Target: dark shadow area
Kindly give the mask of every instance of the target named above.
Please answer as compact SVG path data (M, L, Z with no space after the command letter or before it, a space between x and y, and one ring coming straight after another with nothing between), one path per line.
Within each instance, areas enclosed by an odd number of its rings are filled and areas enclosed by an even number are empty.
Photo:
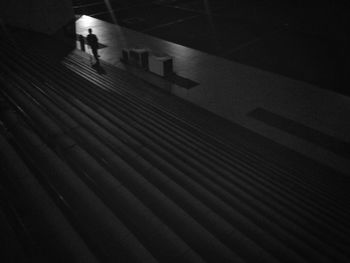
M199 85L199 83L189 79L176 74L177 73L173 73L163 77L168 81L184 88L189 89L194 87L198 85Z
M39 51L44 55L55 61L61 61L70 53L75 49L75 45L68 45L65 43L47 35L41 33L29 31L23 29L12 27L8 27L8 31L11 36L13 40L18 46L18 48L22 48L29 49L34 48Z
M136 30L142 31L165 24L171 24L182 19L196 15L197 13L191 11L153 4L141 6L118 10L114 12L117 19L119 25L127 27ZM95 17L102 20L113 23L109 13L108 12L96 15Z
M326 134L297 122L274 113L261 108L257 108L248 114L248 116L291 134L300 138L308 141L324 148L344 157L349 158L350 156L350 143L345 142Z
M241 19L221 17L214 17L212 21L215 29L215 32L209 20L206 15L199 15L189 19L183 20L173 24L162 27L155 28L145 32L154 36L182 45L190 47L209 53L219 55L232 48L236 47L245 43L255 37L252 32L247 30L247 21Z
M105 69L98 63L96 63L92 65L92 68L94 68L98 74L102 75L106 75L107 73Z
M322 87L333 86L335 79L335 58L332 53L335 51L331 49L331 44L328 39L302 34L298 32L290 30L286 27L277 34L273 34L262 39L257 39L256 43L244 46L225 55L226 58L245 64L247 64L265 70L270 71L295 79L305 81Z
M122 62L129 72L136 76L137 76L145 81L168 91L170 91L170 86L171 84L175 84L181 87L188 89L190 89L198 85L199 85L199 83L187 78L183 77L174 72L166 74L168 75L162 76L152 72L147 69L143 68L138 65L133 63L129 63L123 59L119 60ZM166 86L168 88L163 88Z

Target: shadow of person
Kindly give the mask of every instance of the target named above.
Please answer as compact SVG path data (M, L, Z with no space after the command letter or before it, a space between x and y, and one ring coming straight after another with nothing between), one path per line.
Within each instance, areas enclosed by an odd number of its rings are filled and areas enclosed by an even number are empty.
M98 63L96 63L92 65L92 68L94 68L98 74L103 75L107 74L106 73L105 69Z

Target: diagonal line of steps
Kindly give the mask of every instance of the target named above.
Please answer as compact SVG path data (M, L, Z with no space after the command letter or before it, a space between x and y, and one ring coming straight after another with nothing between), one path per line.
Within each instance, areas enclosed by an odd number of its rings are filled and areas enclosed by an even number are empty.
M292 184L295 185L295 182ZM90 68L90 70L91 70L91 69Z
M142 246L129 231L112 213L90 189L83 183L73 171L52 152L30 128L26 126L19 116L8 115L3 119L8 128L15 136L31 157L35 163L48 178L47 178L54 186L63 200L72 208L72 213L80 224L76 224L84 235L85 240L87 240L102 260L106 262L111 262L115 260L138 262L156 262L152 256ZM51 139L58 141L68 148L75 148L74 144L65 142L66 138L56 133ZM51 131L57 131L54 125L50 125ZM48 119L43 116L38 117L46 122Z
M232 233L231 229L230 237L227 241L228 244L234 244L238 248L243 245L242 250L244 246L244 244L248 242L244 240L246 239L241 234L237 233L237 231ZM209 216L213 213L204 209L204 212L201 212L203 216L198 216L198 219L203 218L207 218L212 221L215 222L216 228L217 230L220 225L221 229L224 225L228 224L223 221L221 221L212 216ZM47 108L51 107L52 104L56 103L65 109L69 109L69 106L64 106L62 105L66 104L64 100L58 99L57 95L55 98L54 94L52 94L47 97L53 98L51 102L45 103ZM103 152L99 152L95 154L98 156L102 156L101 158L105 160L109 158L107 157L113 154L103 154ZM199 204L197 200L192 207L192 211L194 208L194 210L201 211L197 209L199 209L200 203ZM76 120L80 120L84 118L84 116L75 114L70 111L70 115L76 115ZM233 237L238 238L238 236L242 236L239 238L239 242L235 241L231 238ZM79 125L75 124L77 125L73 125L72 129L74 129L73 133L74 132L79 129L75 128ZM100 127L92 128L90 127L89 131L90 130L100 130ZM227 235L225 228L224 227L222 231L224 236ZM191 200L191 197L185 195L184 203L185 201L186 203L186 197ZM254 233L259 235L263 237L265 233ZM67 122L68 127L73 121L71 120ZM33 90L29 92L31 95L35 94L35 90L34 92ZM252 251L259 251L259 247L257 247ZM76 138L82 137L82 134L78 134ZM253 247L253 244L247 244L249 245L245 245L246 246ZM262 259L263 253L264 252L260 252L260 256ZM270 258L267 259L270 263L273 260ZM275 253L280 250L282 249L280 248L275 250ZM92 147L95 151L99 147ZM66 120L68 117L68 116L61 118ZM179 196L185 192L180 192L178 195ZM58 114L56 115L58 116L62 116L62 113ZM250 256L254 256L254 253L250 252L251 255ZM271 246L271 242L268 242L269 246ZM138 182L133 182L133 186L134 185ZM37 94L36 98L40 97L40 95L38 96ZM136 157L136 155L134 155L130 157ZM206 227L210 227L207 223ZM181 191L181 188L179 188L178 191ZM44 99L40 99L41 102ZM171 185L169 189L173 188L171 187ZM90 123L89 121L86 123ZM154 172L154 168L152 171ZM266 243L266 239L265 237L265 241ZM247 254L246 257L249 256ZM137 160L137 158L134 159ZM145 168L148 169L148 167ZM188 199L187 202L189 202ZM46 92L47 94L47 89Z
M262 166L269 164L267 163L263 163L263 162L258 165ZM305 179L308 179L309 175L308 176L308 177L302 179L304 180L303 183L305 183ZM278 180L280 179L277 177L273 179ZM283 180L288 180L288 178L283 178ZM325 186L329 189L329 185ZM314 181L313 183L318 183ZM302 187L300 184L299 187ZM338 190L337 192L339 192Z
M235 260L239 263L239 258L232 252L222 245L203 228L196 223L193 219L183 212L168 200L160 195L153 199L157 202L157 206L163 209L164 216L168 218L168 224L173 223L175 228L177 224L178 233L181 229L181 235L186 237L184 238L209 261L214 261L223 262ZM58 125L49 120L49 117L45 117L36 104L40 105L37 100L33 99L31 104L24 96L14 91L13 87L6 90L6 91L16 98L16 101L21 101L21 107L25 108L25 112L30 112L30 115L35 117L35 123L44 130L47 130L50 138L54 138L58 136L57 134L64 134L63 131L59 131ZM80 151L80 155L78 156L69 155L68 157L75 157L77 162L82 166L84 162L84 157L81 157L83 151ZM125 172L129 172L128 177L133 173L132 168L122 167L122 163L119 163L119 170ZM86 173L95 168L87 164L95 162L93 158L91 158L85 161L85 165L89 168L84 172ZM124 200L127 205L125 208L133 209L137 209L137 207L133 206L130 200ZM102 175L101 167L99 172L94 178L96 181L98 175L102 178L108 176L106 175ZM154 189L148 190L150 194L156 194L158 189L152 188ZM108 190L108 184L104 183L104 190ZM30 96L26 91L23 95L30 97ZM119 186L118 191L119 193L121 190L121 186ZM97 162L93 166L98 167ZM76 158L83 158L83 160L79 160ZM139 216L134 218L143 218ZM56 147L59 147L56 142ZM23 85L26 83L20 83ZM149 220L148 223L152 223ZM164 213L166 211L169 213ZM73 147L77 148L78 146Z
M336 202L334 205L336 206Z
M30 208L30 212L27 212L26 217L31 217L31 231L35 231L35 233L40 233L41 243L44 248L45 254L51 255L55 255L54 262L77 262L80 260L84 262L98 262L94 255L90 251L84 242L51 199L13 148L0 133L0 155L10 167L9 168L11 177L7 179L12 182L13 188L18 193L16 198L20 199L23 207Z
M94 72L93 72L91 68L87 67L86 62L85 60L85 67L89 69L91 72L91 74L89 74L88 78L96 79L100 78L105 79L107 78L108 80L110 74L102 76L100 76ZM158 99L157 97L156 102L157 104L161 103L165 96L162 97ZM201 135L201 134L197 128L197 133L194 129L193 134L197 135L195 136L197 137ZM147 97L146 93L147 92L143 91L140 97L141 98ZM169 109L163 108L164 111L167 111L167 114L171 114L171 112L169 112ZM156 93L151 91L153 90L151 89L146 90L153 94L152 95L152 96ZM125 89L126 90L130 90L130 85ZM122 86L121 84L119 87L118 85L118 89L119 91ZM264 162L263 162L258 165L264 165ZM79 68L83 65L81 63L78 68ZM136 90L137 92L137 89L133 89L132 88L133 92ZM120 72L118 72L118 75L120 75ZM161 92L158 92L158 94L161 94ZM174 98L174 101L176 101L176 98ZM185 105L187 104L185 103L181 103ZM182 106L178 106L179 109ZM158 109L159 107L159 105L158 105ZM180 128L181 130L181 125ZM267 164L266 161L265 163ZM139 84L138 86L140 86ZM145 86L144 84L143 86ZM193 121L192 119L191 121ZM149 101L148 102L149 104Z
M29 232L27 225L23 223L23 216L20 214L18 206L18 200L14 200L12 191L11 191L2 185L0 187L0 230L2 234L0 238L1 244L4 244L2 248L2 257L8 260L8 262L44 262L44 256L37 243ZM5 167L6 165L0 165L0 172L3 176L12 174ZM0 163L3 164L1 161L5 161L0 159Z
M305 186L299 184L298 186L300 187L297 188L295 189L301 188L305 188ZM90 75L90 77L95 73L91 72L92 74L84 76L89 78ZM295 186L296 182L294 180L291 185L294 186ZM284 182L282 183L285 184L285 181L289 178L283 178ZM250 162L248 167L252 167L251 162ZM97 78L100 76L95 76L94 74L93 78ZM313 184L311 187L311 189L315 187ZM268 178L264 178L264 180L269 180ZM308 188L306 193L310 191L310 188L309 190ZM275 178L272 179L276 181L276 178ZM338 204L334 203L335 206ZM278 180L282 180L278 178L277 178ZM237 161L239 162L239 160L234 160ZM268 174L271 175L271 173ZM180 138L182 137L177 137ZM90 68L89 70L91 70ZM178 129L180 129L179 127ZM195 135L197 135L196 133ZM328 188L329 190L329 187Z
M152 216L148 209L135 199L132 194L119 183L88 154L81 149L75 143L74 147L69 147L69 149L59 149L64 152L65 158L70 159L73 164L83 170L85 175L95 184L99 192L100 196L119 217L124 217L124 220L129 220L129 224L136 226L138 232L147 231L142 235L148 238L149 244L144 245L153 245L153 252L158 249L158 257L164 261L165 259L170 262L201 262L200 258L194 254L190 252L188 247L168 230L156 217ZM14 91L14 86L7 90L16 100L21 102L21 107L32 116L35 118L34 123L40 126L42 130L49 134L46 136L42 136L59 140L55 137L61 136L65 136L64 140L69 140L64 131L61 131L55 123L51 121L49 117L45 117L38 107L34 105L29 105L29 100ZM219 259L224 257L238 260L238 258L233 256L230 252L220 249L220 245L214 240L207 235L205 230L198 228L194 222L187 223L192 231L193 238L198 238L197 244L205 247L205 242L210 242L212 247L207 246L207 251L201 253L204 254L216 253L210 250L219 251L221 255L215 255L215 258ZM62 146L55 142L57 148L62 148ZM80 129L76 126L70 128L75 130ZM177 209L176 214L182 214ZM36 99L34 103L40 104ZM166 207L172 207L168 203ZM26 96L31 96L27 92ZM179 220L179 222L184 222L184 220ZM129 168L129 172L132 172Z
M146 90L141 88L146 86L145 83L140 84L141 81L137 81L133 78L129 76L121 70L111 66L107 64L103 64L103 66L109 68L114 68L107 72L110 73L107 75L100 76L89 67L87 63L87 59L84 60L83 58L73 54L74 62L79 61L79 68L84 65L91 73L87 78L94 80L99 78L108 79L111 72L112 73L118 70L117 78L113 78L114 83L122 83L118 87L118 91L122 90L127 93L130 88L130 84L125 86L128 82L133 83L133 88L133 92L135 92L139 95L138 97L143 99L148 98L147 102L150 106L155 100L156 102L155 108L158 108L165 112L169 115L171 115L182 122L193 128L193 133L200 137L201 135L201 128L196 126L196 120L198 120L198 114L191 114L191 107L186 107L189 104L184 102L179 103L179 99L172 97L169 101L169 96L162 95L162 92L158 92L153 89L148 89ZM245 151L239 150L238 146L243 147L238 143L234 145L236 151L238 150L241 155L248 156L252 159L257 159L256 155L246 150ZM177 116L178 110L180 108L184 108L185 107L189 111L184 115L183 113L181 117ZM270 166L268 162L260 157L261 161L258 165L266 168ZM210 136L218 142L221 142L212 134L208 135L207 133L205 138L210 140ZM185 120L184 120L183 116L187 117L192 115L196 116L191 118L191 123ZM230 142L225 140L225 144L221 143L224 148L230 147ZM285 172L285 168L281 170L276 167L273 168L280 172L279 176ZM169 107L176 103L180 105L175 105L176 110L174 112L174 107L171 108L172 111L169 111ZM84 55L84 53L79 53L79 55ZM305 180L301 181L304 185ZM319 174L317 174L317 179L319 178ZM312 183L318 183L316 180ZM134 88L137 85L137 89ZM326 188L329 188L328 184ZM166 104L164 105L164 100ZM206 112L207 116L209 114ZM198 112L198 108L196 111ZM155 97L156 99L152 98Z
M193 197L186 193L181 188L177 187L177 196L181 198L183 202L193 204L191 208L186 210L193 214L197 211L196 221L201 221L205 218L208 223L204 224L206 228L210 229L214 233L219 233L219 237L225 237L221 240L226 241L226 244L231 246L236 249L243 250L247 247L253 248L255 246L253 250L259 252L260 261L273 262L271 256L267 257L260 248L253 244L241 234L231 227L224 221L214 215L213 212L207 209L197 200L192 201ZM110 150L101 150L101 145L97 142L91 141L91 135L88 131L83 132L79 132L80 129L73 128L73 137L76 132L76 139L87 137L89 138L81 141L81 145L88 145L87 149L91 148L91 153L95 152L95 158L101 160L101 163L106 163L114 171L121 168L112 164L117 159L113 157L114 153L110 151L117 148L122 156L129 155L129 157L132 161L133 166L143 166L142 172L147 172L147 176L156 176L161 178L163 187L166 178L158 171L149 164L141 160L140 157L130 151L121 150L122 145L111 145L111 141L106 142L105 145L110 146ZM48 97L53 98L52 101L45 103L47 108L56 113L58 109L52 109L52 106L55 100L57 105L70 114L62 118L62 113L56 114L58 119L62 119L62 125L65 121L68 124L74 120L66 121L69 116L75 117L75 121L79 121L82 126L85 122L84 129L91 131L96 131L96 138L104 138L99 132L102 128L92 124L91 120L87 119L84 115L73 110L64 100L59 98L53 94L48 94ZM144 198L139 198L142 200L147 198L146 192L154 192L153 187L148 190L144 187L137 192L142 192ZM246 259L248 257L256 258L255 252L250 252L245 254ZM139 184L136 180L129 183L130 187L134 188ZM168 183L170 191L174 192L173 188L177 186L176 185ZM130 172L126 175L130 181ZM32 96L36 91L31 91ZM146 185L146 182L142 182L142 185ZM267 259L263 260L265 256Z
M81 99L82 101L86 102L87 105L96 106L97 106L97 104L92 102L91 97L93 96L97 98L100 98L100 105L104 106L99 108L104 108L104 112L102 109L98 109L102 116L109 117L104 119L104 121L109 120L110 120L114 117L105 109L107 109L111 112L116 113L112 115L116 115L121 119L125 118L124 119L124 123L128 125L130 125L134 127L134 135L139 139L143 137L141 146L137 146L136 150L134 151L138 150L141 156L142 155L147 161L147 158L145 154L141 154L143 153L141 152L149 154L157 151L161 153L168 154L166 153L172 149L173 149L173 145L169 144L165 141L166 137L163 137L163 142L159 139L155 140L157 139L149 133L147 136L140 136L141 132L145 133L148 129L152 128L150 127L145 125L146 118L142 121L141 119L136 119L130 123L130 122L131 121L127 119L132 117L132 115L128 116L128 118L121 116L126 114L127 111L133 108L124 103L125 107L129 107L123 112L122 111L123 114L119 113L120 108L118 108L118 111L113 110L112 104L116 102L116 101L119 103L123 103L123 100L115 100L116 98L113 93L113 100L107 100L106 98L107 96L111 96L112 94L106 92L104 96L98 96L98 94L97 93L93 93L93 89L96 89L96 86L88 85L84 82L84 87L90 89L91 95L87 96L87 91L84 93L82 89L79 88L79 91L84 95L80 95L76 92L74 93L72 89L65 87L66 92L70 92ZM186 156L185 160L181 159L176 161L176 158L179 158L179 154L170 154L168 158L169 163L170 162L175 162L175 164L176 165L172 165L171 169L166 170L170 171L174 168L179 166L179 167L183 166L182 170L184 171L180 171L181 175L184 172L189 175L196 175L198 180L203 180L201 172L202 173L205 174L205 169L201 170L200 163L199 161L197 169L192 169L191 167L187 167L192 164L198 160L202 161L204 159L197 159L193 158L193 154L192 157L191 162L186 165L187 155ZM205 187L200 189L202 190L197 190L197 196L200 191L204 191L204 194L200 195L202 199L211 194L206 189L206 187L210 187L209 184L215 181L215 178L211 178L213 179L202 183L203 187ZM242 196L246 196L245 199L249 199L249 196L244 192L246 191L251 191L255 189L253 188L250 190L246 187L245 191L241 191L239 188L234 185L232 185L226 190L233 190L235 195L236 194L240 192L241 197ZM223 188L227 182L228 181L222 181L221 185L219 184L215 187L217 188L211 191L217 195L218 195L222 194L223 190ZM157 148L154 142L153 143L153 147L151 152L146 150L147 148L145 147L151 148L153 142L146 138L151 138L159 144L162 144L163 150L163 151L155 148ZM226 196L221 199L228 200L230 200L226 203L233 204L235 203L233 202L232 201L232 195L234 194L231 194L227 191ZM339 260L343 260L342 257L338 257L336 252L328 252L322 251L322 253L330 253L329 256L332 257L338 258ZM300 235L303 236L310 241L311 240L312 245L313 245L317 244L317 240L309 239L311 238L304 234ZM148 158L155 158L152 163L152 164L156 164L157 161L162 159L159 159L159 157L152 157L154 156ZM224 172L219 169L216 171L211 171L215 173L214 174L218 173L222 174ZM258 201L255 199L251 201L251 205L255 205L253 204ZM99 84L102 86L109 86L102 82L96 84ZM85 104L85 108L81 108L80 111L82 112L87 109L86 105ZM154 170L154 168L148 165L149 169L150 172ZM206 176L212 176L212 174L207 172ZM182 184L183 188L187 183L188 185L188 181ZM285 224L285 220L286 219L282 220L281 224ZM66 84L62 83L62 86L67 86L67 82ZM78 84L77 86L75 83L74 88L78 88ZM48 98L52 97L51 99L53 99L52 93L51 94ZM240 184L243 186L247 183L246 182ZM98 127L94 130L98 131L96 130L102 129ZM187 151L187 153L190 157L190 151ZM74 123L71 121L65 125L69 125L69 123ZM162 165L166 166L170 166L167 164L162 164ZM255 207L253 208L259 210L259 207ZM344 224L344 228L346 231L346 224ZM191 182L192 185L195 185L195 182ZM324 258L325 262L327 262L327 258ZM139 112L144 113L143 111L139 110L138 109ZM213 207L215 203L215 202L210 201L213 203ZM87 118L91 118L92 114ZM114 124L118 123L117 122L116 119ZM215 169L214 165L211 169ZM99 120L100 124L103 121ZM145 130L144 126L148 127ZM130 160L132 159L131 155L130 157L129 156ZM267 210L262 210L266 213ZM58 68L53 69L57 71ZM32 92L30 95L29 94L27 95L32 96ZM270 213L276 213L272 211L271 211ZM340 234L338 233L335 235L337 236ZM133 114L136 115L137 111ZM77 133L77 138L79 134L80 133ZM95 117L98 116L95 113ZM73 127L69 127L73 130ZM176 144L176 141L172 142ZM230 175L227 175L228 179ZM268 210L268 207L264 208ZM321 220L321 223L323 223L323 220ZM300 231L298 228L296 231ZM330 229L331 233L333 229ZM128 131L132 130L133 129L129 129ZM182 150L183 148L178 147ZM105 144L108 142L106 140ZM163 149L168 150L168 151L164 151L165 150ZM201 173L198 172L199 169ZM321 247L323 246L321 242ZM323 257L320 257L320 261L321 259ZM58 93L60 92L54 91ZM76 130L80 130L80 128ZM131 188L132 184L130 184ZM277 217L275 219L279 217L277 215ZM77 107L78 109L78 106L74 106ZM318 246L315 247L319 248ZM76 118L79 119L79 117ZM159 136L159 134L156 135ZM92 151L92 149L89 150ZM165 169L165 167L162 168ZM279 197L278 194L277 197ZM238 200L240 200L239 197ZM247 202L247 200L244 201ZM73 79L72 77L71 80ZM70 93L65 93L68 94ZM151 181L154 182L156 181ZM237 181L232 181L235 182ZM324 248L327 249L329 248ZM175 157L175 161L174 160Z

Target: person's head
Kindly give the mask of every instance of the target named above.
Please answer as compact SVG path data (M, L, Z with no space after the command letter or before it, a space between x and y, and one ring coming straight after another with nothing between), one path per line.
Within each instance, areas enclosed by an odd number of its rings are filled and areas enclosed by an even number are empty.
M89 34L93 33L92 32L92 29L90 27L88 30Z

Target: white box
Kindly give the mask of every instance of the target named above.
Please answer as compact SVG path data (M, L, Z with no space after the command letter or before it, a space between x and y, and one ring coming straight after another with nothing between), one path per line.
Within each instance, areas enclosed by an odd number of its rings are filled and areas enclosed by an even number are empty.
M165 76L173 72L173 61L172 57L165 55L157 55L153 54L149 56L149 71L162 76Z
M149 53L147 49L141 48L133 48L129 50L129 61L133 64L134 64L143 68L148 68L148 61Z

